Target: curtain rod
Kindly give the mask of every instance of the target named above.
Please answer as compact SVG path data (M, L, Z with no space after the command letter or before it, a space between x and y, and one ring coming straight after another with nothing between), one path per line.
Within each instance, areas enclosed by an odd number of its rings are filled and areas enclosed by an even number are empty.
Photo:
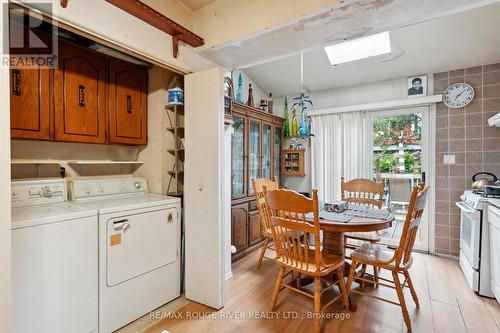
M325 108L316 109L308 110L306 115L314 116L330 114L349 112L360 111L366 111L387 110L394 109L417 106L422 106L442 102L442 94L428 96L403 99L387 101L361 104L345 106Z

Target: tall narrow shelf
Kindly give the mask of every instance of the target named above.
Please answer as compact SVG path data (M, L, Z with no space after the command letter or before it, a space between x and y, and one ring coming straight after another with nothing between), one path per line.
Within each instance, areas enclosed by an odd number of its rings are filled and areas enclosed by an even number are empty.
M173 117L168 114L169 121L170 123L166 130L173 134L174 138L174 148L168 149L166 151L174 157L174 163L171 169L166 171L170 178L167 187L167 194L173 196L182 196L183 193L182 188L184 180L184 175L183 166L185 154L184 153L183 141L185 133L184 127L181 126L180 117L184 115L184 105L167 105L166 108L167 113L171 112L173 113Z

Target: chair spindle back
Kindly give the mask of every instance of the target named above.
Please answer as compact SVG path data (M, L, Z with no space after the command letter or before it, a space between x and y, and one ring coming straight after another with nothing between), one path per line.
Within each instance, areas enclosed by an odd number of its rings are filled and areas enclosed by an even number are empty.
M320 271L322 260L320 248L319 217L317 190L313 190L313 198L310 199L294 191L284 189L280 189L270 192L264 186L264 193L267 204L268 217L272 227L273 236L278 255L283 262L291 269L305 271L309 269L310 259L313 254L316 271ZM314 248L311 248L309 244L307 234L314 234ZM307 213L313 213L313 222L309 222L306 218Z
M367 179L358 178L347 182L344 181L344 176L341 179L341 196L342 200L351 203L363 205L367 205L373 207L382 208L383 200L384 183L382 182L378 183L374 181Z
M258 210L261 223L261 228L264 233L271 235L272 233L271 228L271 224L267 216L267 211L265 207L266 203L264 195L264 187L266 187L267 191L273 191L278 189L278 185L276 177L274 177L274 181L266 178L252 179L252 184Z
M418 186L415 186L412 191L408 208L403 229L398 247L396 251L396 265L407 264L410 260L417 234L418 228L421 222L422 216L427 200L428 191L430 187L423 183Z

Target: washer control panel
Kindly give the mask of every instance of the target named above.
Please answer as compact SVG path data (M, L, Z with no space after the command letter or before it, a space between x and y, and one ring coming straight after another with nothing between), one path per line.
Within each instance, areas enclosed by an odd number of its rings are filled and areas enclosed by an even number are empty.
M12 207L19 207L43 204L64 202L67 201L67 196L66 183L64 179L39 179L35 180L14 180L11 184L11 199Z
M76 179L69 182L70 192L70 199L75 200L88 198L105 197L140 194L148 193L148 188L146 180L142 178L113 178L111 179Z

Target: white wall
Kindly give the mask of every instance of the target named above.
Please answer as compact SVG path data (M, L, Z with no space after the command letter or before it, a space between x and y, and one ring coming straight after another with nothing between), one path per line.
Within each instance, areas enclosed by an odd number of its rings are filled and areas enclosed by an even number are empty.
M399 79L355 86L311 92L307 94L311 97L314 106L311 110L319 109L378 102L402 99L407 98L407 77ZM310 192L311 188L311 177L310 146L306 144L305 163L305 167L306 177L286 177L285 182L288 188L303 192ZM279 97L273 99L274 107L274 113L283 116L284 108L284 97ZM291 118L290 108L293 103L292 98L297 95L292 96L288 96L289 115ZM428 74L428 83L432 84L432 77ZM432 86L428 86L428 92L432 92ZM314 138L309 139L314 141Z
M10 147L9 143L10 137L10 122L9 89L9 73L8 68L0 66L0 99L0 185L0 225L0 332L10 332L11 326L11 221L10 198ZM0 18L3 24L0 24L0 46L9 41L4 40L4 32L7 27L3 19L4 15L3 0L0 4Z

